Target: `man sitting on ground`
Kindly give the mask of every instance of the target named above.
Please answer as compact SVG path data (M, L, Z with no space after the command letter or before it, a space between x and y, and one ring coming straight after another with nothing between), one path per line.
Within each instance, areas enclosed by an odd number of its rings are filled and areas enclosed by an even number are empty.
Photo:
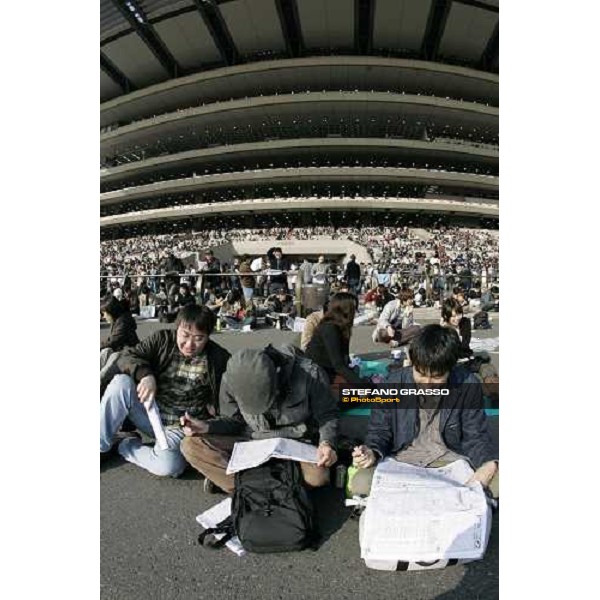
M409 352L412 366L394 372L386 381L398 387L449 387L450 396L420 395L414 406L407 404L405 408L378 408L372 410L365 443L354 450L352 459L359 470L351 481L351 493L359 495L369 494L376 463L386 457L391 456L401 462L423 467L439 467L459 459L466 459L475 471L472 478L488 488L494 497L498 497L498 457L493 448L486 417L482 408L482 388L475 376L457 364L459 353L459 340L455 331L436 325L427 325L411 344Z
M391 290L396 294L396 298L386 304L379 318L372 337L374 342L388 343L391 347L398 347L409 343L420 331L420 326L414 324L413 305L414 293L409 289L400 289L396 287Z
M232 356L221 386L219 416L211 419L195 419L186 415L182 420L183 430L186 436L181 445L181 451L190 464L221 489L230 494L234 488L234 475L226 475L226 468L235 443L239 441L257 440L278 437L291 438L318 445L317 454L318 464L300 463L305 482L312 487L324 486L330 478L328 468L338 460L335 450L338 426L339 412L336 400L330 392L327 376L315 363L297 353L292 346L283 346L277 349L269 346L263 350L249 349L241 350Z
M116 435L127 416L142 433L154 436L144 402L154 400L159 410L169 447L166 451L158 447L143 446L139 438L124 438L118 446L119 455L156 475L178 477L187 465L178 447L185 434L180 426L180 417L187 414L199 419L209 418L217 413L221 380L230 356L228 352L209 338L215 325L215 316L208 308L190 304L180 309L176 322L177 330L160 330L151 335L136 346L123 351L117 363L122 374L116 375L108 386L100 404L100 453L106 453L112 448Z
M291 295L287 294L285 289L279 288L275 294L269 297L266 301L269 311L266 317L266 322L270 325L275 326L281 329L292 329L293 325L293 320L297 313L294 302L294 299Z

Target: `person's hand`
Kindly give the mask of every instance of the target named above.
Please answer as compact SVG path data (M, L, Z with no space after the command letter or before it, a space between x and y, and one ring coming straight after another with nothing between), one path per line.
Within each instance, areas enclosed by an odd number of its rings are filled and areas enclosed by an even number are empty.
M393 327L389 326L388 326L386 330L389 336L389 337L394 338L395 334Z
M329 467L333 465L337 460L337 453L328 443L323 443L318 446L317 453L317 467Z
M185 416L180 417L180 424L182 428L183 432L185 436L190 437L208 432L208 424L206 421L192 418L189 415L186 410Z
M494 461L489 461L480 466L475 472L471 478L467 482L467 486L476 481L479 481L484 487L488 487L495 474L497 473L498 467L497 463Z
M375 454L373 450L364 445L360 445L362 446L355 447L352 454L353 460L353 465L359 468L368 468L374 465L377 459Z
M137 386L137 392L139 400L143 403L154 398L156 393L157 387L156 378L152 375L147 375L141 379Z

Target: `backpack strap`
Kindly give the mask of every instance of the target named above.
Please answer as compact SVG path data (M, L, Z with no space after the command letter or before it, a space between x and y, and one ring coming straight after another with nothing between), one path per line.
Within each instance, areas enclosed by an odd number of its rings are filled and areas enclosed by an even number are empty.
M202 545L208 548L217 549L225 545L234 535L234 531L233 522L231 516L228 516L214 527L206 529L198 535L198 544ZM217 539L215 536L223 533L223 538Z

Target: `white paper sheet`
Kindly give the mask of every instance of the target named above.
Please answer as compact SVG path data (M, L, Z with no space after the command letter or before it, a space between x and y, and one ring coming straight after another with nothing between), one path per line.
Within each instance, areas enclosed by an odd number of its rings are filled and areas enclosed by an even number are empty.
M231 514L231 498L227 498L196 517L197 522L206 529L214 527L226 518ZM242 546L237 536L234 536L225 544L229 549L239 556L243 556L246 552ZM215 534L215 538L220 539L225 535L223 534Z
M159 410L153 398L144 403L154 434L158 446L163 450L168 450L168 444L160 416Z
M230 460L227 467L226 473L230 474L263 464L272 458L288 459L303 462L317 463L317 448L312 445L285 438L272 438L263 440L256 440L245 442L237 442L234 447Z
M499 337L494 337L492 338L472 338L470 342L470 346L473 351L476 352L488 351L489 352L494 350L499 347Z
M405 464L390 458L381 462L375 473L368 503L364 513L365 523L364 537L361 541L361 557L366 560L391 560L411 562L447 559L480 559L484 554L489 536L491 515L482 487L478 483L468 486L464 485L474 472L467 463L461 460L440 468L423 468Z

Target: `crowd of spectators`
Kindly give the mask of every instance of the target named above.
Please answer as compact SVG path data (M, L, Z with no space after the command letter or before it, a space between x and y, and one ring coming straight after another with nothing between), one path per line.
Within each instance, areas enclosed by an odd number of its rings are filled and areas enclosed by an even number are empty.
M101 241L100 271L105 282L122 283L127 274L139 288L148 277L159 277L172 270L167 263L175 257L183 259L177 271L196 274L196 269L207 270L204 258L206 251L230 242L253 241L318 240L322 239L349 240L365 247L370 255L370 262L361 265L362 276L371 278L384 274L421 278L429 274L439 287L459 285L468 290L475 280L482 278L494 283L498 278L498 231L483 229L470 229L448 226L416 230L406 227L346 227L318 226L314 227L280 227L257 229L208 230L195 232L147 236ZM219 263L219 272L227 272L238 265ZM183 282L194 284L188 279Z

